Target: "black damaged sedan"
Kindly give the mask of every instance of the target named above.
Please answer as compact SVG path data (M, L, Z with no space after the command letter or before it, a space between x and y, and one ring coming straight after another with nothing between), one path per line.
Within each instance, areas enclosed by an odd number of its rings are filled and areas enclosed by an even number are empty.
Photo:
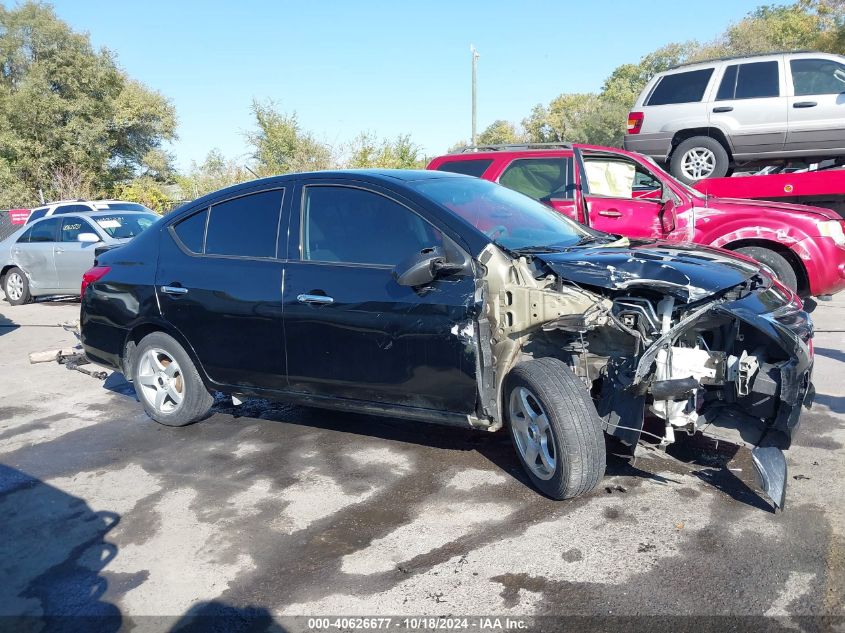
M750 447L763 488L777 506L783 506L787 468L782 449L788 448L811 384L813 326L799 299L756 263L719 250L687 245L630 241L588 229L515 192L483 180L443 172L379 170L310 173L258 180L216 192L179 208L125 246L103 254L83 279L81 330L85 353L95 362L120 370L132 382L147 413L162 425L183 426L209 414L213 392L274 398L304 404L496 431L506 426L526 472L539 490L558 500L586 493L597 485L605 471L604 431L634 447L646 422L657 426L662 446L697 431Z

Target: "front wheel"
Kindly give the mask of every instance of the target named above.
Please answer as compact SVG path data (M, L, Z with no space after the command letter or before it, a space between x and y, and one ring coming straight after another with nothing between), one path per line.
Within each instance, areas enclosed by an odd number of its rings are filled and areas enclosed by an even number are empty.
M168 426L184 426L200 420L207 416L213 403L213 398L204 385L193 362L179 343L170 336L162 332L155 332L143 338L133 353L133 380L136 392L147 414L155 421Z
M21 269L14 267L9 270L5 277L3 286L7 300L11 305L21 305L30 302L32 298L30 293L28 279L25 274Z
M780 254L773 250L767 248L754 246L750 247L743 247L736 249L736 252L746 255L769 267L775 274L782 283L795 292L798 292L798 278L795 270L788 260Z
M534 485L544 494L555 499L566 499L585 494L597 486L605 471L606 455L602 425L591 399L585 387L562 361L552 358L542 358L518 364L506 379L505 398L508 422L512 440L523 467Z

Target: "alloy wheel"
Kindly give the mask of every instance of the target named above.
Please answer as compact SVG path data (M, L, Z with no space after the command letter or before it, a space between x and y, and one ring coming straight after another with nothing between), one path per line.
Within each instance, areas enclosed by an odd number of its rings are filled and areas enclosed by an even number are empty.
M520 386L512 391L509 405L510 421L517 448L525 463L534 475L543 480L550 480L555 474L557 462L557 450L552 430L546 413L538 399L528 388Z
M19 273L13 272L8 275L6 282L6 290L10 300L17 301L23 296L24 288L24 283L23 279Z
M687 179L694 180L700 180L709 177L715 171L716 165L716 157L713 151L704 147L694 147L686 152L683 156L681 162L681 171Z
M162 349L153 348L145 352L139 365L138 374L135 379L141 388L140 392L149 405L153 407L158 413L168 414L173 412L181 406L184 400L184 382L180 367L174 358Z

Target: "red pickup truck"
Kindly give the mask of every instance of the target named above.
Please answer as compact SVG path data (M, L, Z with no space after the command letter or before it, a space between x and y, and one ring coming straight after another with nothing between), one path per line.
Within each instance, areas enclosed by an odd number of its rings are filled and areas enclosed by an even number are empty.
M533 145L476 147L432 159L427 169L462 173L494 181L532 197L577 221L599 230L635 238L659 239L672 242L690 242L728 249L755 259L771 268L783 282L804 297L830 295L845 288L845 222L833 210L801 205L722 198L708 196L678 181L645 156L616 148L573 144L557 144L553 146Z

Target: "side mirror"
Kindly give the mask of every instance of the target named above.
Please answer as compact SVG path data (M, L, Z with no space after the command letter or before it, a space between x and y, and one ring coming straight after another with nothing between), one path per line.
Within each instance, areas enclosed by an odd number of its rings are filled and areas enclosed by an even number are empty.
M395 280L400 286L416 287L431 283L439 276L456 272L464 268L460 265L448 263L443 247L426 247L419 252L397 264L392 273Z
M101 240L97 234L89 232L84 232L77 235L77 241L83 243L92 244L99 243Z
M674 200L673 200L670 192L668 195L665 189L661 199L661 207L659 213L659 217L661 228L664 233L669 233L675 230L676 226L676 220Z

